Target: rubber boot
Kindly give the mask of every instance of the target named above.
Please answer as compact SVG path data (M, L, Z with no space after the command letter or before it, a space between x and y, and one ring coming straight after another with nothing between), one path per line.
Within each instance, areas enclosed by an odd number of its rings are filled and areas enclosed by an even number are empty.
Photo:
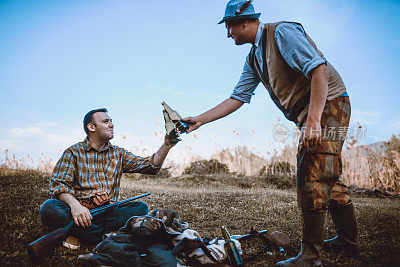
M357 235L358 237L357 229L357 225L353 202L347 205L339 205L335 203L329 206L330 213L337 230L338 235L331 239L325 240L324 244L323 249L329 251L347 251L353 253L358 254L358 250Z
M295 257L287 260L276 263L276 266L322 266L322 261L321 263L319 252L323 245L324 241L325 229L326 211L322 211L318 212L314 211L307 211L302 213L303 226L302 227L302 235L301 250L299 254Z

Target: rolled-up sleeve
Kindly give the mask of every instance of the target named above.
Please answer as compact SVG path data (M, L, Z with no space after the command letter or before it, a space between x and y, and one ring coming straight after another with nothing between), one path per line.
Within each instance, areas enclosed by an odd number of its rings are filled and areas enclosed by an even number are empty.
M130 152L124 149L123 150L123 172L126 173L140 173L153 175L158 173L161 167L158 167L154 165L154 153L152 156L148 157L143 157L137 156Z
M325 59L321 57L308 41L303 28L299 25L295 23L282 23L277 26L275 33L275 37L276 43L280 52L282 56L288 64L290 66L295 70L304 74L307 78L311 78L311 74L313 69L322 64L326 64L327 63Z
M61 193L67 193L74 194L73 183L74 185L74 177L76 169L75 159L71 149L66 149L54 168L51 179L50 184L50 194L53 198L57 198Z
M247 55L242 74L230 97L236 99L245 103L250 103L251 98L256 88L260 82L259 78L257 76L254 72L249 63L249 55Z

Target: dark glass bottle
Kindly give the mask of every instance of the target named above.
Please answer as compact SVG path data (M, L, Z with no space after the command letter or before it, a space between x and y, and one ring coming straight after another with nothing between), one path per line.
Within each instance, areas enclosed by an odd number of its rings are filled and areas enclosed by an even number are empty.
M243 262L236 245L234 241L232 240L230 235L225 226L221 226L221 229L223 237L225 241L224 247L227 254L230 265L234 267L243 266Z

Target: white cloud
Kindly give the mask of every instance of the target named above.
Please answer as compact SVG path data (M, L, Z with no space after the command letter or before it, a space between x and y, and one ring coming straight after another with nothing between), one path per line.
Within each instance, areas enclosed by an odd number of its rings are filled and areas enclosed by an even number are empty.
M179 96L186 95L197 96L202 97L215 99L216 98L220 98L227 97L230 95L224 94L207 93L203 91L189 91L185 92L177 90L170 86L162 86L150 84L145 86L146 88L166 92L173 95Z
M150 85L146 85L146 88L151 89L153 89L163 91L171 94L178 95L184 95L184 93L180 91L176 90L172 87L168 86L161 86L149 84Z
M381 115L380 112L376 111L356 110L352 110L351 115L351 122L354 124L359 124L366 127L371 126L375 126L380 124L380 119Z
M14 128L9 130L10 134L11 134L16 138L23 138L27 137L36 136L45 135L45 134L41 128L35 127L30 127L32 126L25 128Z
M76 125L65 125L61 130L59 126L60 124L56 122L52 122L48 123L41 123L28 126L24 128L17 127L9 129L5 128L0 128L0 149L3 151L8 150L9 154L15 154L17 158L33 157L37 163L39 157L43 158L44 157L54 160L58 158L62 151L67 147L81 140L82 140L83 134L81 128ZM0 155L1 158L4 155Z

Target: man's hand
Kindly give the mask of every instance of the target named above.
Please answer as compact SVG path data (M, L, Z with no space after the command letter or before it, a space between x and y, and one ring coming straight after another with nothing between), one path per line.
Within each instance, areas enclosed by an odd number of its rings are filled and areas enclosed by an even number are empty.
M306 122L305 128L303 133L302 131L301 135L300 144L304 145L306 148L309 147L315 147L319 145L321 143L322 139L321 123L317 120L313 120L308 118Z
M181 120L189 125L189 130L188 128L187 133L189 133L197 129L204 124L199 120L198 116L194 117L187 117Z
M164 140L164 146L169 149L170 149L176 145L177 143L178 142L174 143L176 142L171 142L170 138L169 140L168 134L166 134ZM180 139L178 136L178 140L180 141Z
M77 226L81 226L85 228L91 226L91 220L93 219L91 215L89 210L78 202L70 206L71 208L71 214L73 218L74 222Z
M71 210L71 214L73 218L74 222L77 226L88 227L91 225L91 220L93 219L91 215L89 210L80 203L72 194L68 193L61 193L58 197L58 198L69 206Z

